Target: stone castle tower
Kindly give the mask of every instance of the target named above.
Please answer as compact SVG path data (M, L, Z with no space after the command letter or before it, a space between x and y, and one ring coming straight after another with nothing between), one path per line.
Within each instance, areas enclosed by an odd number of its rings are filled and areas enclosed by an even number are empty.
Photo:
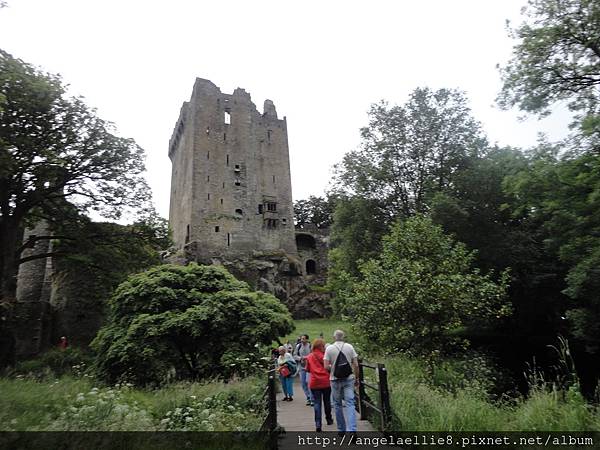
M176 247L191 249L196 260L206 262L222 259L229 260L246 257L254 252L273 253L279 252L294 256L298 254L295 239L286 117L279 119L273 101L265 100L262 114L258 112L248 93L239 87L231 94L224 94L212 81L196 78L190 102L184 102L169 144L169 156L172 162L172 170L169 219Z

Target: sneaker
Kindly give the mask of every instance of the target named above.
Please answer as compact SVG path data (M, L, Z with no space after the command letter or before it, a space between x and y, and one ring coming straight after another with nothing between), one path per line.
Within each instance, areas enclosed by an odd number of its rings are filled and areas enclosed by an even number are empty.
M322 431L321 427L317 427L316 430L316 432L322 432Z
M284 401L289 401L289 398L287 397L285 397L281 400Z
M311 400L310 402L310 406L314 406L314 401Z
M288 399L288 401L293 401L293 398L290 396Z
M307 406L312 406L312 402L309 400L307 400L306 403Z
M334 422L332 418L330 418L326 419L327 426L328 425L332 425Z

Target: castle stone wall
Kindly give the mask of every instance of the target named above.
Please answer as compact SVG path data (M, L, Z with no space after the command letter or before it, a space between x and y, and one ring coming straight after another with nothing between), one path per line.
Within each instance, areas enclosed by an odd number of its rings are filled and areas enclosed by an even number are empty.
M290 169L286 118L279 119L274 104L269 100L264 101L263 114L259 113L247 92L239 88L231 94L225 94L210 81L197 78L190 101L184 104L169 144L169 153L172 163L172 175L170 221L176 246L180 248L192 244L198 260L207 262L215 258L243 258L254 252L281 252L292 255L297 254L294 232Z

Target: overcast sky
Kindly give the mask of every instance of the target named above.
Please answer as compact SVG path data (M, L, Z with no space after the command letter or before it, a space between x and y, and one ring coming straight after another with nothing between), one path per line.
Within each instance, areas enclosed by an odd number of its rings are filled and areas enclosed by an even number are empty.
M73 94L84 95L87 104L97 108L99 116L116 124L120 135L133 138L146 150L148 177L158 211L167 218L171 167L167 154L168 142L182 103L190 98L195 77L208 78L228 94L240 86L250 93L260 111L265 98L273 99L280 117L287 116L294 200L322 194L329 184L332 165L340 161L344 153L359 146L359 128L366 125L369 105L382 99L395 103L404 103L413 89L420 86L458 88L467 92L475 118L481 121L490 142L526 148L535 144L538 132L546 132L551 139L565 135L568 117L562 113L541 121L532 118L519 123L517 111L501 111L493 105L501 83L496 64L508 61L514 41L508 37L505 22L520 23L520 10L526 0L482 0L294 1L228 0L224 1L80 0L8 0L8 7L0 10L0 48L52 73L60 73Z

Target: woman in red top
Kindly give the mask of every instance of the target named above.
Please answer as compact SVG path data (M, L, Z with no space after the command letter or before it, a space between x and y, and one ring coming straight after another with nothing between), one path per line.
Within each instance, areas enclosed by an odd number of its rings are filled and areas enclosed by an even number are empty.
M312 393L314 401L314 407L316 431L321 433L322 429L322 417L321 400L323 401L326 419L328 425L333 424L333 419L331 413L331 398L330 375L324 366L324 355L325 343L323 339L315 339L312 345L312 352L306 358L306 365L305 370L310 373L309 387Z

